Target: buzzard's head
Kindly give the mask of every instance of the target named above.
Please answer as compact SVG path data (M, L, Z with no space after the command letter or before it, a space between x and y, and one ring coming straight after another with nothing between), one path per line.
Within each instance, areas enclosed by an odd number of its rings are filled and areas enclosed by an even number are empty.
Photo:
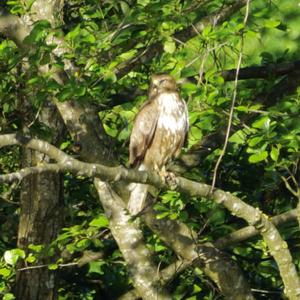
M175 79L171 76L169 75L164 74L160 75L153 75L151 78L150 84L149 93L150 98L160 93L172 92L176 92L177 91L177 87Z

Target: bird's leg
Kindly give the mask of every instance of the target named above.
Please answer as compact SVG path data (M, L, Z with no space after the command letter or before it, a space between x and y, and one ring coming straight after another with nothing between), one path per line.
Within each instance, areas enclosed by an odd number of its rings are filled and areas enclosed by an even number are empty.
M171 190L176 190L176 189L178 185L178 181L174 173L170 172L167 172L165 166L163 166L159 172L160 177L162 178L163 182L169 185Z

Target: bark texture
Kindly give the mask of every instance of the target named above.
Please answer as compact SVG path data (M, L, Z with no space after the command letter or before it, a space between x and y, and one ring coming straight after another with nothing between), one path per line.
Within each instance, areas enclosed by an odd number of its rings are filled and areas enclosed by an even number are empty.
M63 215L63 182L61 174L54 172L46 172L42 174L35 174L28 177L22 181L20 200L20 217L18 235L18 247L27 250L30 244L41 245L47 245L55 239L61 227ZM55 273L47 268L41 268L37 269L31 269L17 272L15 294L16 298L21 300L57 299L57 287L55 283ZM58 144L63 128L61 120L55 111L53 106L44 108L40 116L40 120L53 129L52 143ZM31 166L46 162L50 162L50 158L41 153L28 149L23 149L22 162L23 166ZM42 255L37 264L46 264L54 259Z

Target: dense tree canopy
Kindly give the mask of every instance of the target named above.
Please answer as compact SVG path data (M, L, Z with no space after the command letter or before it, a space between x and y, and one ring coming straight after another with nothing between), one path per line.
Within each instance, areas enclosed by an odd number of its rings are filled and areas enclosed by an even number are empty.
M3 299L246 299L300 299L299 257L300 185L299 159L300 139L300 60L299 3L295 0L200 0L196 1L164 0L69 0L4 0L0 5L0 248L0 294ZM164 73L172 75L178 83L181 95L188 105L190 127L188 141L179 158L167 167L178 177L176 186L164 181L158 174L128 169L128 144L133 121L138 109L146 99L150 75ZM150 183L153 187L145 210L137 217L131 217L126 208L130 182Z

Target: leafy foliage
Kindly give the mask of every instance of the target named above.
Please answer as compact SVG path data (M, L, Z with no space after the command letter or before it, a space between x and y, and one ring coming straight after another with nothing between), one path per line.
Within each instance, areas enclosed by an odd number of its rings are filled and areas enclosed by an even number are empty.
M234 85L224 80L219 71L235 68L243 39L243 66L264 65L299 58L299 19L298 2L294 0L252 1L249 22L245 28L243 24L244 10L240 11L218 26L206 26L203 31L188 41L176 40L175 33L218 11L227 1L181 1L177 0L149 1L80 0L67 2L64 9L64 25L53 29L47 20L37 21L26 41L26 50L20 49L11 41L1 36L0 41L0 128L2 133L19 130L24 126L44 139L50 130L36 118L47 100L54 98L61 102L69 100L92 104L97 107L106 132L114 139L120 163L127 165L128 147L131 125L138 108L146 98L149 75L153 73L169 73L177 79L194 79L183 83L180 88L182 96L187 101L190 114L190 133L187 147L178 164L183 165L184 176L200 182L211 183L215 164L221 152ZM0 252L3 257L0 262L0 293L5 300L14 299L12 291L18 260L24 260L30 266L38 263L41 255L53 257L53 262L47 268L60 271L60 299L95 299L99 298L116 299L132 287L123 259L108 229L108 220L98 205L91 181L64 175L66 213L65 226L58 237L49 245L32 245L26 253L17 248L16 240L18 209L18 187L1 186L0 217ZM272 216L295 207L296 201L283 181L282 176L295 188L292 178L299 180L300 118L300 89L278 100L270 97L282 79L273 77L271 72L269 78L240 81L229 144L217 176L217 186L233 193ZM246 225L221 207L204 198L200 199L168 191L160 194L155 207L159 217L182 221L199 233L199 242L213 241ZM257 290L257 299L277 299L282 292L282 283L276 267L262 240L255 239L233 246L227 252L243 269L252 287ZM191 268L176 277L170 288L175 299L216 299L218 292L200 268ZM145 230L147 246L156 253L156 258L164 267L176 259L175 255L157 236ZM14 148L1 150L0 162L1 174L20 169L20 157ZM294 223L282 230L299 268L299 231ZM143 56L149 47L163 50L149 60L144 60L124 76L118 75L128 63ZM6 1L6 6L14 15L22 15L29 11L34 1ZM47 42L50 36L63 37L69 48L63 58L53 55L56 44ZM78 268L63 266L71 262L79 262L90 252L101 253L101 259L92 260ZM54 70L66 70L69 77L66 85L59 84L51 76ZM72 138L66 137L61 149L71 152ZM77 73L70 73L65 61L72 61ZM215 139L207 147L200 142L215 135ZM41 74L40 68L47 66L49 70ZM26 97L30 111L23 105ZM59 252L59 260L54 258Z

